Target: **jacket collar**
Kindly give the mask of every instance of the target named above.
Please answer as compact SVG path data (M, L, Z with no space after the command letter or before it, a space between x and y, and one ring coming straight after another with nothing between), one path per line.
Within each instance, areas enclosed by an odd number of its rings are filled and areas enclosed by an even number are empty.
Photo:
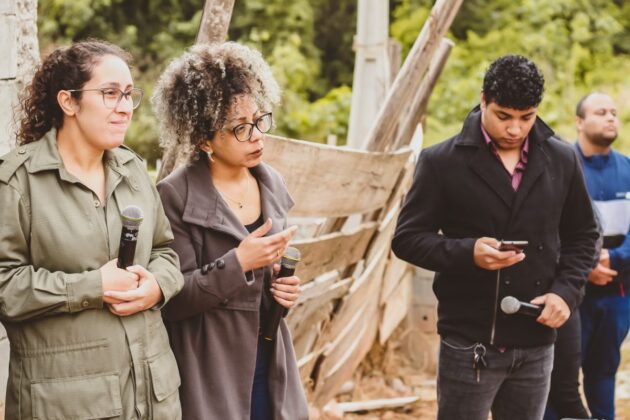
M455 140L457 146L475 146L477 150L469 161L470 166L501 198L507 206L512 208L512 214L516 213L532 188L549 163L549 157L545 149L548 139L555 134L538 116L529 134L529 142L528 162L520 185L517 191L514 191L504 169L486 145L481 129L481 112L479 104L470 112L465 121L461 132Z
M58 170L62 179L71 182L76 182L73 176L66 171L58 150L56 141L57 133L57 129L51 129L44 137L36 142L33 147L32 157L25 163L26 168L29 173L35 173L50 170ZM105 151L104 158L107 166L123 177L129 177L129 170L124 165L134 159L135 154L125 146Z
M220 195L213 183L208 165L207 159L203 156L196 161L188 164L186 172L188 190L186 196L186 201L182 218L185 222L194 224L229 234L240 241L244 239L249 233ZM289 209L293 206L293 202L284 185L278 178L273 176L269 167L263 163L249 170L257 181L260 189L262 215L264 220L272 218L272 227L268 235L280 232L284 227L284 222Z
M476 105L470 112L466 118L460 134L455 141L456 145L477 146L486 145L481 130L481 110L480 105ZM553 130L540 118L537 116L534 125L530 131L529 135L530 141L539 142L544 142L555 134Z

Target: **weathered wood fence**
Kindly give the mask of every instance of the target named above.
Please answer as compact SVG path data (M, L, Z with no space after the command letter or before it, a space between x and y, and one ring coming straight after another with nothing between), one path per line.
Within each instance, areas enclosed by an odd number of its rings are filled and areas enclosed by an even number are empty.
M292 244L302 251L303 261L297 272L303 282L303 292L297 307L291 311L288 320L293 336L302 379L312 404L321 407L334 397L344 383L349 380L375 342L385 343L395 328L405 317L410 308L413 270L391 253L390 243L403 196L409 188L416 159L422 146L422 136L418 124L424 116L428 99L452 47L452 43L443 38L461 4L461 0L438 0L393 84L369 135L369 151L359 151L269 136L266 146L266 161L282 173L297 204L289 215L297 220L326 220L315 225L301 225L301 237ZM348 218L353 218L355 223L348 223Z

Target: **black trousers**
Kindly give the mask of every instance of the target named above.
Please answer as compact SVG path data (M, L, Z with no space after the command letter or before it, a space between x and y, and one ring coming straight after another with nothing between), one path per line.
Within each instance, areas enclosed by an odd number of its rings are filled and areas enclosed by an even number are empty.
M582 402L579 392L579 372L581 364L581 327L579 310L576 310L562 327L557 330L558 334L554 350L554 365L551 378L551 385L546 413L544 419L561 419L567 417L579 419L586 419L590 417Z

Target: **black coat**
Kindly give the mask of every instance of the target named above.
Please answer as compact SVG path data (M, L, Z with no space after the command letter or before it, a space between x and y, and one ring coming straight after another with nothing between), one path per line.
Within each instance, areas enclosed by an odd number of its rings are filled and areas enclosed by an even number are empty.
M438 330L441 335L456 333L472 340L499 345L526 347L553 343L556 331L535 321L533 317L503 314L499 307L502 297L511 296L527 301L551 291L563 298L573 311L580 302L588 273L591 268L598 234L593 212L578 160L572 147L554 136L553 131L538 118L529 134L528 162L518 191L513 190L509 175L485 142L481 129L481 113L478 106L468 116L460 133L444 142L423 151L418 162L413 183L400 214L392 246L398 257L413 264L436 272L433 288L438 300ZM529 244L524 261L499 271L489 271L476 266L472 257L475 240L484 236L507 240L528 240Z

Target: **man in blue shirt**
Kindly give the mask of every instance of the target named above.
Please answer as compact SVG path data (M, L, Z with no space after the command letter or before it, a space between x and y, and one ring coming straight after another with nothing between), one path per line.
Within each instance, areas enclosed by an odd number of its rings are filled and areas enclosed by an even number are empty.
M584 376L584 389L589 408L593 417L613 420L614 414L615 375L621 359L621 345L628 332L630 323L630 241L630 159L610 148L617 136L619 124L615 103L610 96L600 93L592 93L581 99L576 108L578 137L577 148L583 167L588 191L599 217L604 236L604 241L598 264L589 275L585 298L580 308L582 323L582 365Z

